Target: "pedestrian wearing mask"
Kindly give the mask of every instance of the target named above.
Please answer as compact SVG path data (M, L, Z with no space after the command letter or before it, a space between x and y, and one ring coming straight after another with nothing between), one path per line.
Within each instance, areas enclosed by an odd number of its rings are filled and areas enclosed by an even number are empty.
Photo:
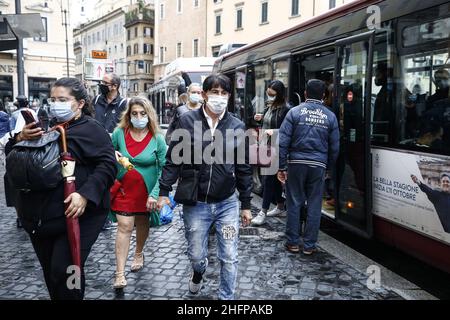
M47 111L43 107L41 104L39 99L34 99L31 106L31 109L33 109L37 115L39 122L40 127L46 132L49 126L49 117Z
M125 276L125 266L128 256L131 234L136 225L136 246L134 258L131 268L131 272L136 272L143 268L144 264L143 248L149 233L149 211L156 209L156 205L159 194L159 184L158 180L161 174L162 167L165 163L166 145L163 137L160 133L156 114L150 102L146 98L134 97L129 100L127 109L123 114L117 128L112 135L112 140L116 153L117 161L123 157L127 158L132 167L126 168L118 163L119 172L117 178L120 183L120 189L112 201L111 209L118 221L118 228L116 238L116 275L113 287L117 289L125 287L127 283Z
M99 86L99 90L100 94L95 97L93 102L95 114L95 119L101 123L110 135L114 131L119 121L121 114L125 110L127 103L126 99L120 96L119 90L120 86L120 78L115 74L105 74Z
M180 139L181 141L171 141L160 181L160 196L158 202L158 209L169 203L168 196L173 184L182 176L184 180L179 181L177 189L182 188L187 172L194 173L194 183L197 187L192 202L183 204L183 220L188 247L187 251L193 268L188 287L191 294L197 294L201 290L204 273L208 264L208 238L211 225L215 224L218 253L218 258L221 267L218 298L223 299L234 299L238 265L238 249L239 217L241 212L243 226L248 225L251 219L250 207L252 184L252 170L248 160L248 149L245 144L245 124L226 110L231 90L231 80L222 74L214 74L204 79L202 97L204 102L200 108L183 114L179 121L178 128L190 133L190 139ZM178 162L176 150L172 156L172 151L180 148L190 150L191 157ZM212 152L211 148L222 148L223 152ZM245 159L237 159L242 150L244 151ZM235 189L239 190L240 209ZM227 133L236 133L232 138L227 138ZM198 144L202 151L193 147Z
M181 115L189 111L198 109L201 106L202 98L201 94L202 90L201 85L197 83L191 83L188 88L187 93L187 97L188 101L184 104L181 105L176 108L174 116L170 124L166 133L166 144L170 144L171 137L172 133L176 128L178 124L179 119Z
M121 115L126 108L127 103L127 99L121 97L119 92L120 82L120 78L115 74L105 74L99 86L100 94L95 97L93 102L95 115L95 119L100 122L109 134L112 134L118 123ZM112 223L108 217L102 230L107 230L112 227Z
M89 115L89 99L87 91L79 80L75 78L61 78L55 82L51 90L51 97L50 116L59 124L65 125L68 152L76 159L75 171L76 191L65 198L64 193L64 182L62 178L55 188L47 190L20 190L16 207L24 227L28 233L37 256L42 267L45 280L51 300L73 300L83 299L85 287L84 264L100 232L109 211L110 203L109 190L113 183L117 172L113 147L109 136L97 121L93 120ZM79 218L81 258L81 275L80 282L73 283L73 262L68 239L66 219ZM36 127L37 121L25 126L9 143L13 144L20 141L36 139L42 136L43 132L42 128ZM65 211L65 204L69 205Z
M274 80L269 85L266 92L267 96L267 106L265 109L263 114L256 114L253 118L257 121L262 122L262 144L270 144L270 140L272 136L276 137L279 129L285 117L289 110L286 100L285 95L286 90L284 84L278 80ZM286 213L284 200L282 196L282 187L276 175L267 175L263 176L263 198L262 207L260 211L252 221L252 224L257 226L264 224L266 217L271 217ZM274 200L278 206L268 212L270 205Z

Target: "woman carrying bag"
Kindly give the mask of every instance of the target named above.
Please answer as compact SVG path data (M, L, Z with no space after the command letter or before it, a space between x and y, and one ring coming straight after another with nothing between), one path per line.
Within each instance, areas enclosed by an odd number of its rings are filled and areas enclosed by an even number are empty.
M286 90L284 84L278 80L274 80L269 85L266 92L267 96L267 106L265 109L263 114L255 114L254 119L257 121L262 121L262 130L259 131L263 136L262 142L269 144L270 139L274 132L274 131L279 129L285 117L289 110L286 100L285 95ZM285 212L284 205L284 200L282 197L282 188L280 183L275 175L267 175L263 177L263 199L262 208L255 218L251 220L253 225L262 225L265 221L266 216L275 216ZM276 200L277 206L274 210L268 211L273 198Z
M166 146L164 138L159 132L157 117L152 105L146 98L136 97L130 99L127 108L122 115L119 123L112 135L113 146L116 151L117 165L119 169L116 182L116 193L111 204L111 211L117 220L118 224L116 239L116 275L113 287L118 290L128 285L125 276L125 267L129 251L131 234L136 224L136 249L133 262L131 266L131 271L136 272L143 268L144 262L143 248L149 233L150 223L149 219L156 214L155 210L159 192L159 179L162 168L165 162Z
M76 162L74 176L76 183L76 191L65 197L63 176L61 176L55 187L47 189L19 189L16 207L24 228L29 235L34 249L42 267L46 285L52 300L83 300L85 288L84 264L100 232L109 211L110 202L109 190L117 173L113 147L108 134L89 114L89 96L82 82L74 78L61 78L55 82L51 90L50 116L55 124L64 125L68 150ZM74 267L65 219L79 218L81 270ZM16 145L20 142L40 139L44 133L36 121L25 126L9 143Z

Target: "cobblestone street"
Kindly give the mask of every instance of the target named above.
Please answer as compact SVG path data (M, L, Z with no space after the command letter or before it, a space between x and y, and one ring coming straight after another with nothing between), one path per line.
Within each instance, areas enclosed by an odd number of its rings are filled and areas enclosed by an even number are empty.
M366 286L367 276L350 267L322 249L313 256L289 253L284 248L284 218L270 218L263 228L247 228L241 236L239 248L239 269L236 299L312 300L323 299L365 300L402 299L397 294L384 288L371 291ZM88 259L86 267L86 299L129 299L216 299L220 267L216 254L215 236L210 236L209 253L209 265L205 275L204 285L199 295L195 296L188 293L187 286L191 270L186 252L186 243L183 225L178 207L172 223L152 229L144 251L145 259L144 269L137 273L129 272L135 240L133 235L127 267L128 286L122 291L115 291L112 287L115 268L115 260L114 247L116 228L101 233ZM16 228L14 209L5 207L3 185L2 183L0 205L0 236L2 240L0 247L0 299L49 299L41 269L25 230Z

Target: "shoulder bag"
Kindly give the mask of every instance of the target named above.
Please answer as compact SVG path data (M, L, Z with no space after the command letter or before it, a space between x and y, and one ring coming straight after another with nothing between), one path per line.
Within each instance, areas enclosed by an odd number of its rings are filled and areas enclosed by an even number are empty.
M15 189L39 191L53 189L63 180L59 158L60 154L59 140L60 134L58 131L51 131L42 135L39 139L22 141L15 144L9 153L6 159L6 169L9 181Z

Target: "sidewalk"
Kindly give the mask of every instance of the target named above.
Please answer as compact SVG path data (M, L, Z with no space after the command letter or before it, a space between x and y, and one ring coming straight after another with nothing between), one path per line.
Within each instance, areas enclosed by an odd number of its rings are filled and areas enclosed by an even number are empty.
M284 248L284 218L270 218L263 228L247 228L241 236L239 248L239 269L236 299L315 300L320 299L369 300L402 299L397 293L383 287L370 291L366 284L368 276L343 262L320 247L320 252L310 257L287 252ZM187 293L187 284L191 270L186 253L186 245L183 226L178 209L171 224L152 229L144 251L145 259L144 269L137 273L127 272L128 286L118 295L112 288L115 266L114 242L116 229L102 232L94 246L86 266L86 299L127 299L216 299L218 286L219 264L216 255L216 244L214 236L210 236L209 266L205 274L205 283L200 294L196 296ZM43 280L42 272L25 230L16 228L14 210L5 207L3 185L0 186L0 237L2 241L0 245L0 299L49 299ZM133 234L127 270L129 270L134 250L135 239Z

